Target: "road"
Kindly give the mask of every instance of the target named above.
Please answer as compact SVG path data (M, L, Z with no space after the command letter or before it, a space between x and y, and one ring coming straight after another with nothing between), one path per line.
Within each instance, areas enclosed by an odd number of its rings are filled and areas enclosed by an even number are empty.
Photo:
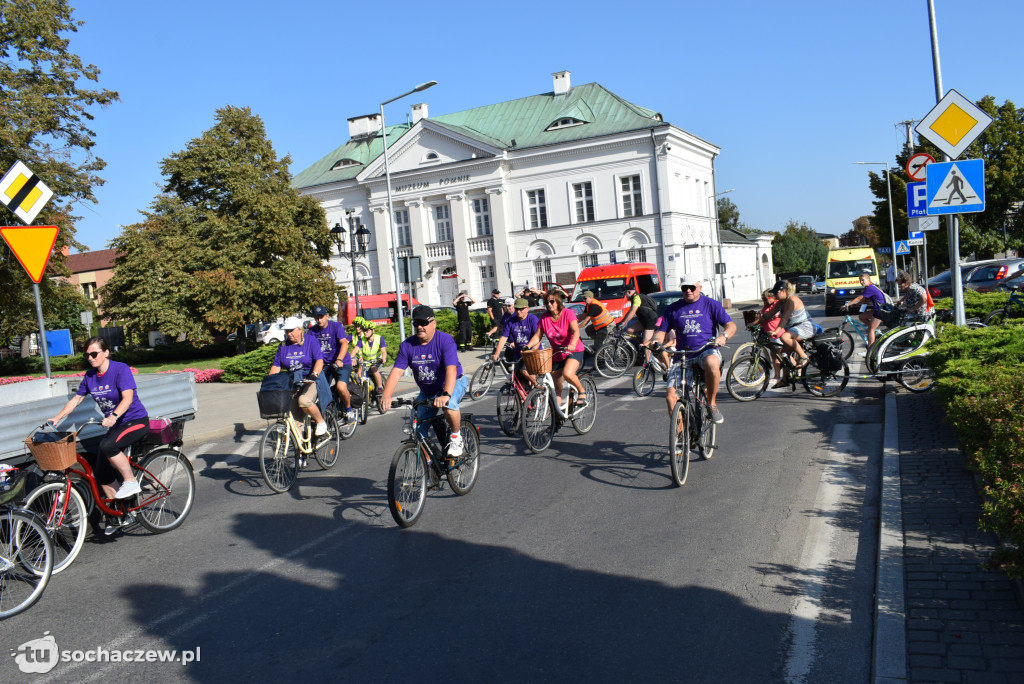
M687 485L675 489L669 480L663 384L647 399L635 397L626 379L600 382L599 422L587 436L563 427L546 453L531 456L519 440L502 436L493 417L495 395L467 404L483 433L483 464L475 490L460 499L447 490L429 496L422 520L412 530L398 530L387 509L386 480L390 458L402 438L397 410L360 428L331 472L310 466L291 493L272 495L259 475L255 432L204 446L190 453L198 475L197 505L182 528L159 537L140 530L107 539L90 538L75 564L52 580L39 605L2 625L9 649L49 633L61 651L147 649L199 652L192 664L61 662L44 676L21 674L11 657L0 665L2 681L214 681L323 679L357 681L401 676L416 681L866 681L869 676L881 434L880 383L855 380L835 399L815 399L801 389L740 404L722 390L723 424L713 460L692 463ZM821 323L821 297L807 297Z

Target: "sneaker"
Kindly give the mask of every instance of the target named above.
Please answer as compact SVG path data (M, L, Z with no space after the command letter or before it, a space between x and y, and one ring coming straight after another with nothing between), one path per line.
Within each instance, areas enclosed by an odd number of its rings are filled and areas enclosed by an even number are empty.
M355 422L357 418L357 413L355 409L349 408L345 414L347 423Z
M304 470L307 466L307 458L305 455L301 455L298 460L298 466L299 470Z
M712 420L715 424L720 424L724 423L724 418L721 413L715 405L710 408L710 413Z
M115 494L115 499L127 499L137 495L141 492L141 487L137 481L125 481Z
M104 531L105 536L110 536L116 533L120 529L119 525L115 524L114 520L110 518L106 518L105 524Z
M324 435L327 431L327 427L326 422L321 422L316 425L315 432L315 436L319 437Z
M463 438L459 435L453 435L451 438L448 453L449 457L455 458L460 456L463 454L464 450Z

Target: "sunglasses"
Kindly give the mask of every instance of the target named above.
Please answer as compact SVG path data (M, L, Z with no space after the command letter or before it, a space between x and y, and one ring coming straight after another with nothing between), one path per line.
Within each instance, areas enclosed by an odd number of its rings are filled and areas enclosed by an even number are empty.
M435 319L415 319L411 321L414 327L425 327L429 325Z
M559 303L558 300L554 299L551 299L546 301L547 304L555 304Z
M98 357L100 353L103 353L100 351L94 351L92 352L86 352L85 355L88 358L94 359Z
M696 290L696 286L690 285L686 285L688 286L683 286L682 285L681 290L685 292L692 292Z

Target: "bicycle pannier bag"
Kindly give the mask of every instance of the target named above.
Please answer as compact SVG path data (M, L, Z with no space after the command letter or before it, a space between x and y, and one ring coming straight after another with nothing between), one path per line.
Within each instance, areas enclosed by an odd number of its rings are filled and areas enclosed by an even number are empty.
M351 381L346 384L349 391L351 407L353 409L357 409L361 408L364 400L362 393L362 386Z
M261 418L270 419L282 417L288 413L291 402L291 380L288 374L280 373L273 375L269 375L264 378L257 396L258 400Z
M820 344L815 347L814 357L815 365L821 370L825 372L839 372L842 368L842 363L841 352L834 346L830 344Z

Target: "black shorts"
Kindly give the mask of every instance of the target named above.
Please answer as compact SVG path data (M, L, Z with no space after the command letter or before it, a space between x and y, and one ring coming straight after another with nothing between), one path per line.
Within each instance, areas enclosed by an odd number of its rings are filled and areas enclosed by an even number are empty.
M654 330L656 327L657 321L659 317L655 310L645 307L641 307L636 310L635 318L640 321L645 331Z
M142 440L149 435L149 420L147 415L146 417L122 423L111 428L99 442L98 455L95 459L89 459L99 484L111 484L115 482L117 475L116 471L110 463L109 458L115 456L134 444Z
M568 357L560 361L553 361L552 366L552 371L561 370L569 359L574 359L582 366L584 356L584 352L574 352Z

